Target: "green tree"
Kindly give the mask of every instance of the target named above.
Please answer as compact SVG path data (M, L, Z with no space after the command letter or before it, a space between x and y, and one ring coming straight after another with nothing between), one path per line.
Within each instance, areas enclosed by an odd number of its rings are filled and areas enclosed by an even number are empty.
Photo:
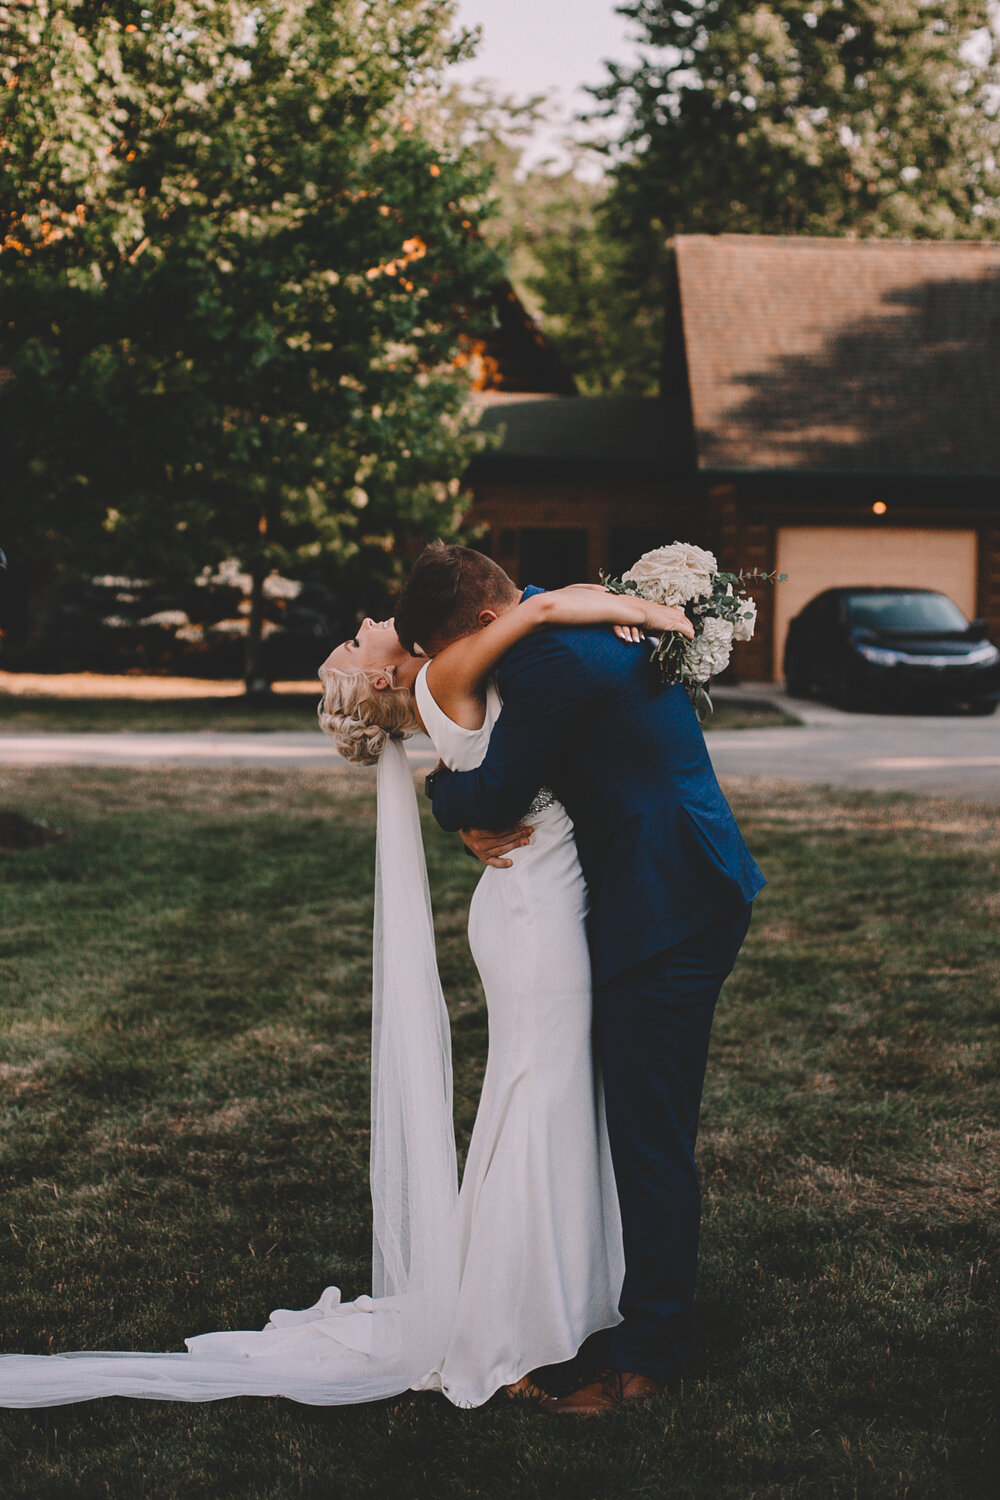
M567 132L563 143L565 166L546 159L527 165L526 156L540 121L553 123L548 102L540 95L520 99L499 93L486 81L450 95L446 108L455 129L491 174L494 207L483 233L505 257L511 281L523 302L563 359L583 394L645 394L654 388L659 352L660 315L652 315L633 294L622 274L625 250L608 230L600 210L608 188L604 159L592 146Z
M994 236L1000 227L1000 125L996 38L987 25L983 0L759 0L629 0L618 9L636 25L641 54L634 66L613 65L609 81L596 92L606 111L621 114L626 121L607 209L609 232L630 246L629 280L654 305L663 305L667 239L680 231L965 238Z
M524 181L525 198L529 189L534 200L521 215L513 243L518 263L518 285L545 331L576 378L582 395L649 395L657 389L662 319L659 308L649 308L630 283L628 247L611 229L603 210L608 184L575 174L572 168L558 174L531 173Z
M464 414L465 385L452 364L463 325L498 273L498 258L475 232L487 181L467 150L448 144L436 105L444 70L467 43L454 40L452 0L117 0L40 0L32 6L0 5L3 76L0 362L13 373L0 394L9 541L38 561L185 576L234 554L254 580L245 677L258 680L264 580L272 570L319 560L352 598L399 575L410 537L454 533L461 513L460 478L475 443Z

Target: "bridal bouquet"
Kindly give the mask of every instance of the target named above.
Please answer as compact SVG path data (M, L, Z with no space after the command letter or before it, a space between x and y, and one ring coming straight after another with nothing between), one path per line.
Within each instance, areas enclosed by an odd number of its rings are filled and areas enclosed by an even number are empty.
M601 576L606 589L615 593L629 593L657 603L682 607L695 628L694 640L669 632L654 645L652 659L658 663L665 683L680 683L685 687L700 717L712 707L706 684L728 667L734 643L752 640L757 616L755 601L738 591L746 582L782 582L787 575L766 574L757 569L738 573L721 572L713 553L688 543L677 542L646 553L619 579Z

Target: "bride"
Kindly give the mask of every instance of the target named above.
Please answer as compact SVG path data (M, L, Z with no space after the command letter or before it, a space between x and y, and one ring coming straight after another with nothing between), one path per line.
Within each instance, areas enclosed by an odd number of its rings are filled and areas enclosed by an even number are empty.
M427 881L413 783L401 741L423 729L448 767L464 771L480 764L501 705L491 674L504 654L527 634L552 626L608 624L626 639L691 627L680 610L579 585L532 597L424 661L403 650L391 621L366 621L323 663L320 721L348 761L379 765L373 991L371 1183L374 1233L372 1294L345 1304L333 1286L305 1311L277 1310L263 1330L211 1333L186 1339L187 1354L100 1352L0 1356L0 1406L45 1406L115 1395L199 1401L243 1394L281 1395L312 1404L350 1404L418 1389L438 1390L458 1406L479 1406L499 1389L534 1396L531 1370L570 1359L589 1335L617 1323L623 1261L617 1200L591 1046L590 972L585 932L586 891L567 812L544 790L527 811L510 856L485 869L470 907L469 942L487 994L490 1054L461 1190L457 1191L448 1020L437 972Z

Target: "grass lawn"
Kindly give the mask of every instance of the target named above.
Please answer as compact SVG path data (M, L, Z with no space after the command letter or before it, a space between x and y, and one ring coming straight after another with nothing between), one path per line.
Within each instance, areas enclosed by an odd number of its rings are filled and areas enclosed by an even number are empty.
M696 1376L681 1393L588 1426L560 1426L500 1399L470 1413L418 1394L363 1408L316 1409L254 1398L201 1406L122 1402L3 1414L0 1491L5 1497L277 1500L373 1497L720 1500L730 1497L975 1497L996 1493L1000 1132L996 1091L1000 961L1000 832L986 814L918 800L744 786L733 801L770 880L738 968L720 1002L699 1147L706 1189ZM261 1326L272 1306L307 1306L330 1281L352 1296L368 1289L368 1007L373 809L369 774L246 770L130 773L48 769L0 772L0 804L48 820L66 833L51 845L0 856L4 1204L0 1224L5 1349L33 1352L95 1347L179 1349L184 1335L212 1328ZM427 827L442 973L453 1016L459 1136L466 1142L485 1060L486 1022L463 930L476 869L449 837Z
M198 731L246 733L274 731L309 733L317 731L317 707L320 691L318 683L315 692L278 693L262 704L240 697L100 698L96 697L26 696L0 692L0 733L161 732L189 732ZM799 724L799 720L765 703L749 702L745 704L720 704L705 722L704 729L737 729Z
M317 708L321 692L318 681L314 692L275 694L263 703L242 696L141 698L107 697L21 696L0 692L0 733L67 733L128 731L137 733L192 732L255 733L273 731L318 733Z

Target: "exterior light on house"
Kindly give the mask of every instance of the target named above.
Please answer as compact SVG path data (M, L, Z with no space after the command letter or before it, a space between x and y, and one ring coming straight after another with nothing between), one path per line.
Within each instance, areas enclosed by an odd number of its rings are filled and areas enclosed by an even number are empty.
M885 514L887 510L887 506L885 502L881 501L877 501L872 505L872 510L875 515L881 516Z

